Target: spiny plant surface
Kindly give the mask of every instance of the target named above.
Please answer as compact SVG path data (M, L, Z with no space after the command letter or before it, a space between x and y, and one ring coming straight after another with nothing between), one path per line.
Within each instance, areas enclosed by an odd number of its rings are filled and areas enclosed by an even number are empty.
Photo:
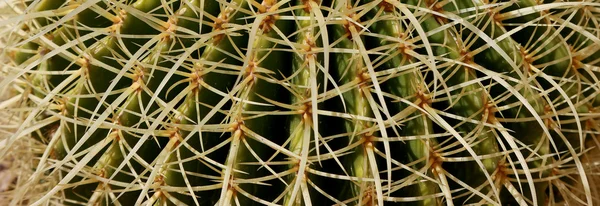
M0 109L0 158L11 181L0 192L2 205L400 205L592 205L598 202L597 175L600 126L600 3L596 1L475 0L217 0L5 0L2 4L0 39L1 50Z

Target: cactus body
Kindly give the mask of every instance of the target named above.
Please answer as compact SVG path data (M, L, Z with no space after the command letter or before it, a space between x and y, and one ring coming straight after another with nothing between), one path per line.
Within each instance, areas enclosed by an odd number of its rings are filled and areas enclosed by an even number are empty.
M25 171L0 195L7 204L128 205L457 205L470 204L513 205L596 204L593 174L597 164L591 159L600 131L600 71L598 18L599 4L592 1L563 2L515 1L315 0L211 1L207 0L63 1L58 0L10 1L5 4L15 15L2 16L3 35L0 39L4 59L0 92L9 98L0 102L0 110L9 124L1 130L0 159L13 161L10 171ZM27 157L17 158L23 145L36 145Z

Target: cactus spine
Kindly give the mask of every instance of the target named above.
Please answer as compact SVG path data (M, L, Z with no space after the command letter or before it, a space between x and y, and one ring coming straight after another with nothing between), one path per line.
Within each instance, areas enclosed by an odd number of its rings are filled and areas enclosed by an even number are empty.
M594 173L598 171L593 153L598 145L600 93L600 34L597 15L600 5L593 1L519 1L311 0L214 0L90 0L9 0L1 5L8 14L0 15L1 49L0 107L1 116L0 157L15 179L0 194L5 204L132 205L438 205L488 204L495 205L597 204Z

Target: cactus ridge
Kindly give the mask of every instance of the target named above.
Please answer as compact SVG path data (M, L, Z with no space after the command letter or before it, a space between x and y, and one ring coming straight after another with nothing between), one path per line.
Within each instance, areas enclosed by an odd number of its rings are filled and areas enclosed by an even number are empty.
M6 14L0 15L0 99L0 148L0 159L15 180L0 188L0 203L8 205L425 205L588 205L599 204L596 172L600 129L600 22L598 1L518 1L424 0L172 0L6 0L0 6Z

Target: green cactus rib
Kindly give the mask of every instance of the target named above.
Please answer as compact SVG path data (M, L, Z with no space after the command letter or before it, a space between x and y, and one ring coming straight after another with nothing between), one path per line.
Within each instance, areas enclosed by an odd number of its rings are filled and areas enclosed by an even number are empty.
M473 118L477 120L477 114L482 116L481 122L487 122L488 101L486 102L487 93L480 83L474 82L468 85L462 86L450 93L454 96L448 98L448 102L451 106L453 112L458 115L465 118ZM457 130L465 134L474 136L472 148L479 155L495 155L500 151L495 138L489 127L483 127L472 124L466 123L459 126ZM456 39L456 34L449 30L443 30L428 37L430 42L440 44L433 51L435 55L446 55L450 59L459 61L466 57L461 55L461 52L465 53L469 51L459 46L461 42L451 41L447 41L447 39ZM485 183L485 175L480 171L480 167L472 162L465 164L455 164L457 168L450 167L449 171L459 179L472 186L476 187ZM463 83L475 81L477 77L473 69L449 62L445 75L446 82L449 87L457 86ZM434 15L427 14L422 20L421 25L426 32L436 31L445 23L440 19L436 19ZM496 169L496 165L500 162L498 157L481 159L488 173L493 173ZM410 1L409 4L425 7L425 2L418 2ZM484 193L491 192L487 187L480 192ZM473 200L466 199L474 203L482 198L476 198ZM463 60L470 61L468 58Z
M572 112L572 115L557 117L558 120L549 122L549 128L554 128L560 125L561 128L577 132L563 132L554 130L553 134L562 138L565 142L558 142L557 147L561 150L567 150L571 147L578 148L580 152L585 141L588 135L582 133L582 128L591 120L585 120L578 114L583 114L588 113L590 108L594 103L594 97L598 99L597 89L592 85L593 91L581 92L582 88L589 87L582 83L593 82L598 75L587 72L580 72L586 68L585 62L593 62L595 52L591 52L591 54L588 58L584 57L570 46L574 41L568 37L572 34L562 35L552 27L542 27L536 28L537 32L533 31L528 27L529 31L523 31L532 34L531 38L544 40L544 36L543 32L550 33L555 36L538 44L546 44L536 48L537 45L530 46L537 49L533 52L542 53L539 55L527 54L526 58L537 59L538 65L530 65L531 69L538 73L541 69L535 67L544 69L541 76L552 85L544 86L549 89L553 87L562 89L563 91L558 90L549 94L555 103L553 109ZM518 16L512 21L534 21L533 18L540 18L540 15L545 13L536 12L525 16ZM553 80L548 80L552 77L572 78L584 80L580 82L556 82ZM572 13L575 15L567 15L566 19L576 22L582 18L580 11ZM538 5L536 2L520 1L519 6L525 8L532 7ZM548 182L542 182L535 185L541 190L545 190L548 186ZM558 27L563 34L573 31L568 27ZM546 170L540 173L546 176L550 176L550 171ZM546 24L551 23L549 17L543 19ZM589 45L588 49L594 49L594 46ZM566 101L568 108L564 107ZM545 158L539 161L547 161ZM539 199L545 198L541 195ZM515 36L519 36L518 32ZM523 45L525 40L522 40Z
M568 47L568 45L557 30L552 27L537 27L535 28L527 27L522 30L514 34L515 40L524 45L529 44L529 49L524 49L525 63L524 67L536 72L543 69L543 74L550 75L548 76L541 75L551 84L544 87L550 89L560 84L554 80L550 80L551 76L573 78L576 74L574 68L577 63L573 62L570 63L574 55ZM553 109L572 110L576 109L573 113L586 113L588 108L586 99L578 100L583 97L578 95L579 91L583 85L575 82L565 82L559 87L565 92L554 92L549 95L556 102L561 101L570 101L573 103L567 103L569 108L565 108L564 104L557 103ZM522 24L530 22L534 22L542 16L540 12L518 17L503 22L510 23L516 22ZM583 134L577 133L568 133L564 134L572 145L576 147L584 142ZM507 10L515 10L519 8L526 8L536 6L536 2L532 1L522 0L507 8ZM574 115L574 119L579 124L568 124L562 126L577 130L585 123L580 121L578 115ZM551 23L547 17L537 21L547 24ZM529 38L519 38L523 33L532 34ZM562 117L558 122L563 121L570 117ZM543 36L553 36L553 38L544 39ZM563 143L558 145L564 147ZM595 95L589 93L587 95Z
M567 42L575 52L577 54L574 58L573 63L574 69L578 69L577 73L584 76L579 77L587 83L593 83L592 80L600 79L600 74L596 71L590 71L595 67L600 66L600 55L598 43L600 43L600 38L597 37L597 32L595 32L595 36L590 34L590 32L580 33L573 27L573 23L566 27L562 33ZM574 25L580 25L593 28L597 27L597 24L591 15L592 13L585 8L582 11L578 10L573 12L573 20L571 21L578 23ZM592 97L591 106L596 107L600 106L600 95L597 88L593 87L594 92L583 93L580 98L587 98ZM579 72L579 70L584 70L587 72Z
M102 28L110 25L110 20L103 18L99 18L95 12L90 9L86 9L75 16L69 23L74 25L65 25L52 32L48 37L55 46L64 47L67 43L73 46L73 39L82 36L81 40L87 47L92 43L90 39L100 36L102 32L91 32L81 27L77 28L79 23L85 27L98 28ZM42 58L42 61L36 67L39 72L59 72L69 70L75 70L77 66L71 63L77 61L71 56L65 56L61 55L57 56L47 54L52 51L52 45L47 45L46 43L40 42L43 45L36 58L29 58L29 62ZM60 83L65 80L66 75L51 75L34 73L32 76L33 83L48 91L33 91L39 96L44 96L46 92L51 90ZM43 1L36 9L51 9L50 5L56 6L61 5L65 1L60 2L54 1ZM33 55L27 52L16 52L15 57L20 63L27 58ZM38 49L38 45L32 42L29 42L21 46L21 50L34 49ZM49 22L44 22L41 26L46 26ZM67 52L74 52L68 48ZM105 5L98 5L101 8ZM51 57L45 58L46 55Z
M568 110L574 114L573 116L576 123L562 126L565 128L575 129L581 131L582 125L580 121L579 113L587 113L587 105L581 105L586 100L578 100L579 96L577 90L579 86L575 83L565 83L560 86L547 75L562 77L573 77L573 70L569 64L569 57L573 57L573 55L560 35L553 27L526 27L520 32L529 33L531 37L527 43L523 38L519 38L520 34L519 31L513 35L515 39L525 45L530 44L528 49L522 48L524 68L539 73L542 78L552 85L546 88L558 88L557 92L551 93L550 97L556 99L565 99L569 107L562 110ZM565 133L554 131L555 135L561 137L562 142L552 143L554 148L561 147L559 150L571 150L571 155L575 155L571 148L578 148L585 141L582 133ZM548 17L541 17L545 13L537 12L528 15L520 16L505 22L510 23L514 22L523 23L529 23L538 20L550 24ZM550 154L549 142L546 140L525 140L524 143L534 145L538 141L537 153L541 155ZM538 204L543 204L543 200L546 199L543 195L548 186L548 182L536 183ZM512 9L532 7L537 5L537 2L523 0L512 5ZM532 162L533 168L544 168L543 162L547 162L550 158L540 158L540 160ZM517 132L525 130L543 132L541 128L530 130L533 127L522 125L521 130L517 129ZM541 170L540 175L546 176L550 175L550 170ZM547 128L554 128L554 122L549 120ZM558 108L561 104L549 104ZM550 38L544 38L544 36L550 36ZM531 43L533 38L536 42ZM575 99L570 99L569 97L575 97ZM571 60L571 64L576 64ZM564 117L559 121L564 121ZM543 73L539 72L543 69Z
M302 158L293 160L289 166L296 174L289 177L290 185L295 186L284 196L284 205L300 205L304 202L312 203L306 178L308 163L308 158L310 151L310 141L314 138L316 143L318 139L311 130L318 131L318 128L313 128L314 122L318 121L312 111L316 111L313 106L317 107L316 97L318 86L321 82L317 75L317 64L323 63L322 55L316 54L313 50L322 45L316 35L320 31L315 27L316 17L315 11L312 7L319 6L313 1L308 1L296 0L295 5L304 7L294 11L295 15L301 17L309 17L312 19L304 20L299 20L296 30L296 43L300 45L299 52L293 56L291 84L295 85L290 89L295 92L291 97L291 104L290 108L297 111L297 114L291 117L289 131L290 136L288 149Z
M143 125L137 125L141 119L139 115L145 108L142 107L143 102L147 102L150 96L143 91L144 86L149 91L155 91L162 79L160 77L165 75L164 71L155 70L151 71L144 68L149 65L156 66L169 67L173 65L165 61L160 55L168 55L171 49L179 47L169 36L159 41L155 47L157 50L148 56L136 72L134 78L137 77L135 84L137 84L138 90L130 95L126 101L127 106L125 111L118 115L119 118L118 123L127 127L143 127ZM96 167L101 171L103 176L108 177L113 176L115 170L123 160L124 152L120 149L127 145L126 148L136 144L137 138L133 136L131 131L116 131L117 137L98 163L96 163ZM148 142L135 152L139 154L141 162L127 165L129 171L122 171L113 179L122 182L140 181L136 178L129 177L125 174L136 174L145 173L141 169L146 168L140 165L147 165L154 157L151 151L160 150L160 145L157 145L153 142ZM181 16L171 21L177 21L177 26L192 30L199 25L195 22L186 20L183 18L198 18L192 7L186 5L181 10ZM114 190L115 188L108 185L98 185L93 197L87 202L93 204L102 194L102 190L110 189ZM168 170L165 175L165 182L171 186L175 183L182 184L186 184L168 171L173 173L173 170ZM189 106L185 103L180 110L187 116L192 116L196 115L195 110L196 106ZM218 9L216 4L209 4L204 6L205 10L214 15ZM123 200L134 200L136 194L124 193ZM172 139L178 141L175 137L182 136L178 134L166 134ZM181 149L177 155L183 154L189 156L189 151ZM186 165L192 171L196 171L195 165L190 163ZM194 1L189 4L198 7L200 6L200 1ZM156 111L156 106L152 105L150 111L152 112ZM180 119L184 124L188 119ZM172 154L167 160L174 158ZM166 144L172 148L173 144ZM121 137L125 142L120 142ZM188 102L195 103L194 101L186 101ZM127 204L132 204L135 202L131 202Z
M584 33L571 26L572 25L590 26L591 29L597 26L593 16L590 10L586 8L581 9L561 9L558 11L565 14L561 15L562 20L568 20L571 15L571 25L565 25L565 29L562 30L561 33L565 40L577 54L574 59L580 62L578 63L585 63L597 66L600 62L600 55L597 51L600 49L597 45L598 37L595 37L585 34L589 32ZM575 65L578 66L584 66L582 65Z
M92 118L91 112L100 102L94 97L85 97L86 94L93 94L99 92L106 91L107 83L113 79L111 75L106 73L102 73L103 68L91 63L89 59L82 59L79 63L83 65L79 72L74 73L57 86L58 90L66 82L73 81L73 79L68 79L80 74L82 77L75 88L71 92L80 94L83 98L77 97L69 99L65 103L64 112L68 115L75 117ZM81 147L86 148L91 148L92 152L87 155L78 164L79 168L90 162L95 154L101 151L104 145L108 145L117 136L113 135L108 135L108 130L104 129L91 129L87 131L85 126L76 124L66 124L63 134L53 150L53 156L58 159L72 156L74 152ZM110 61L113 52L118 51L118 38L107 37L91 47L94 51L91 57L95 60L107 61L102 63L116 66L120 63L115 61ZM148 26L144 27L136 26L142 24L140 20L132 16L123 21L119 30L124 34L139 32L149 28ZM148 12L151 9L159 6L161 2L144 1L136 4L139 10ZM132 85L115 100L119 104L123 101L138 88ZM74 177L73 173L69 173L63 182L67 182ZM47 70L60 70L60 68L50 68ZM94 145L99 141L101 145ZM58 164L63 164L67 159ZM104 114L109 114L105 110ZM95 78L88 78L93 76Z
M593 84L600 76L597 72L591 72L590 68L600 65L600 60L598 42L598 37L590 36L590 32L581 33L571 26L575 25L592 26L596 27L596 24L587 9L577 10L564 10L560 10L564 15L559 18L572 22L571 24L565 26L561 33L570 49L572 58L570 67L566 69L569 73L563 76L579 80L581 82L570 82L566 83L562 86L573 99L571 100L577 102L578 110L578 114L583 114L589 112L593 113L600 104L600 93L598 92L597 83ZM589 127L589 125L597 125L597 120L590 118L580 117L578 122L577 118L573 120L564 118L559 121L561 127L573 131L577 130L580 125L584 127ZM587 134L582 134L579 132L566 132L562 133L573 145L582 149L581 144L588 139L594 136ZM568 147L565 145L559 145L563 148ZM574 122L579 124L571 123Z
M101 63L115 67L120 67L120 62L111 59L114 53L119 51L119 38L107 37L92 46L91 59L81 59L82 69L80 69L82 78L80 80L78 86L72 91L82 95L99 93L107 90L111 80L115 79L116 75L105 73L103 67L94 64L94 61L101 61ZM75 142L88 144L86 148L93 145L107 135L92 131L90 132L82 131L86 128L79 124L77 128L65 129L65 137L67 141L66 145L59 144L54 150L58 158L62 158L66 156L67 148L74 149ZM84 97L82 98L72 98L65 102L67 115L72 115L80 117L92 118L94 112L100 107L106 107L102 104L94 97ZM151 30L148 26L145 27L137 25L144 25L141 20L133 16L124 20L120 26L120 33L126 34L133 33L140 30ZM144 1L145 4L138 3L138 8L142 11L148 11L159 6L161 2L153 1ZM125 80L115 81L119 83L118 88L127 88ZM125 100L129 94L124 92L119 96L121 101ZM90 142L84 137L88 134L93 135ZM132 86L128 92L133 92ZM58 68L49 70L60 70ZM107 114L106 109L103 113ZM111 94L103 94L107 96ZM121 102L115 103L120 104Z
M394 77L387 81L385 90L398 97L411 97L414 105L429 104L429 100L424 81L416 67L413 71L404 72L397 77ZM427 138L426 140L414 140L407 143L405 151L409 154L409 162L418 162L413 166L415 170L421 170L425 168L426 174L433 178L446 178L438 176L437 170L441 168L437 161L435 148L438 144L436 139ZM381 39L376 46L394 45L396 47L391 47L392 53L389 57L383 60L386 68L396 68L408 65L413 64L415 60L411 55L409 46L404 42L397 43L391 42ZM408 136L427 136L433 133L432 122L422 114L418 112L414 112L405 123L399 135ZM380 20L372 24L370 28L375 33L403 41L402 37L407 36L404 32L400 22L392 20ZM433 195L437 193L441 190L445 190L449 187L441 185L438 186L434 183L427 180L416 183L416 188L408 187L401 191L415 197ZM382 6L376 7L370 12L369 18L372 19L377 15L381 18L393 16L393 12L387 11L385 6L392 6L384 4ZM440 202L437 198L430 198L415 203L415 205L434 205ZM398 105L398 111L406 110L410 106L403 103ZM450 191L443 192L448 195Z
M118 173L113 180L121 182L130 182L136 180L128 174L139 174L141 169L145 167L139 166L148 163L144 162L142 163L132 162L125 170L115 171L116 167L122 162L126 152L125 148L136 143L137 139L130 131L114 130L108 134L105 138L112 139L112 143L107 150L94 165L94 170L98 171L101 177L112 177L117 171ZM148 81L148 76L143 76L150 71L139 71L140 79L134 83L137 90L130 94L126 101L126 107L118 113L118 118L117 123L122 126L134 128L142 126L138 124L142 118L138 115L142 110L141 104L144 100L150 98L140 89L142 81L147 85L149 89L156 88L152 84L157 81L153 80ZM88 204L95 204L106 200L103 196L103 191L110 190L117 190L121 188L106 184L98 184L93 196L88 200ZM153 142L147 142L140 150L136 151L145 162L151 159L153 155L150 151L158 150L160 148ZM163 41L159 42L154 53L157 54L168 51L172 43L171 40L166 39ZM158 55L151 55L142 62L150 64L159 60L154 57ZM123 200L130 200L136 197L130 194L125 193ZM79 193L83 193L87 191L79 191ZM78 188L78 190L89 188ZM132 201L127 204L133 204Z
M520 102L523 106L527 107L526 111L521 111L520 106L508 109L508 114L517 118L528 118L532 117L536 118L537 122L534 121L519 123L509 128L516 130L518 134L528 133L520 137L529 137L517 139L527 145L535 145L534 148L540 148L536 153L540 155L547 154L549 150L548 145L543 144L548 132L544 127L539 116L544 114L544 110L545 100L529 87L523 87L517 91L520 95L519 101L526 98L527 102ZM462 37L466 42L475 41L474 47L481 53L473 55L478 65L499 72L512 72L508 75L527 82L523 73L518 70L513 70L509 68L520 68L523 63L523 56L520 52L518 45L510 38L505 38L500 41L495 41L497 48L488 48L482 51L481 48L490 42L484 41L483 38L475 39L472 32L464 32ZM482 16L480 21L476 20L475 24L480 31L484 31L489 38L496 39L507 33L503 28L490 14ZM542 160L519 165L523 168L525 177L529 183L533 179L530 168L542 167L544 161ZM529 192L525 195L538 205L543 198L538 199L539 194L544 194L544 188L536 190L534 184L528 183ZM504 179L506 177L497 176L497 178L503 179L501 182L516 200L520 204L524 204L525 200L514 194L511 183ZM506 141L512 149L516 149L517 145L512 135L504 131L498 131L504 136ZM458 9L465 8L470 8L474 6L472 2L462 1L458 4ZM520 162L527 162L523 153L519 151L515 153ZM492 118L490 122L495 125L504 128L496 118ZM511 92L515 96L507 98L511 102L517 101L518 94ZM456 9L449 5L444 6L450 11ZM464 17L475 12L469 12L460 15ZM494 101L506 101L506 98L491 100ZM505 147L502 142L499 142L501 147ZM510 167L514 168L514 164L511 163ZM505 170L499 166L498 170ZM510 85L503 85L504 88ZM528 84L534 86L532 82ZM517 84L510 83L512 86Z
M202 158L201 162L185 162L172 165L165 169L164 180L167 185L175 187L186 187L192 195L211 198L177 197L187 204L215 204L218 196L210 193L210 189L221 188L210 181L217 179L219 175L207 160L213 161L218 159L222 152L210 151L218 149L220 133L204 132L200 135L194 135L189 138L191 131L182 129L177 141L184 145L177 150L173 147L169 158L169 162L179 162L185 159L206 155L209 159ZM238 62L226 54L235 52L234 47L237 43L243 45L244 41L238 38L233 42L225 36L219 36L210 42L204 49L199 61L194 63L189 79L189 85L195 87L188 95L178 110L183 114L177 121L181 124L193 124L203 121L200 119L212 109L208 106L216 106L219 95L209 90L216 89L222 92L231 87L234 76L215 72L217 65L210 65L205 63L221 62L223 64L230 64ZM244 14L235 10L246 6L245 1L230 1L231 5L224 7L216 17L221 20L221 25L214 25L213 31L222 30L225 23L234 23ZM218 124L225 116L219 113L214 115L207 123L212 124ZM203 175L198 177L182 172L187 171ZM193 187L208 187L194 193ZM197 145L202 145L198 149Z
M228 115L231 122L231 144L222 174L222 185L218 205L228 205L238 202L243 205L255 198L261 198L266 195L268 191L261 190L253 183L235 183L239 180L262 177L266 171L262 170L251 173L243 174L234 170L245 171L255 171L258 166L243 164L252 161L263 163L262 157L269 153L267 146L260 143L266 141L270 142L279 140L272 139L284 133L275 125L282 120L274 116L257 116L251 112L266 112L273 111L275 107L265 106L261 104L268 104L268 100L279 100L278 93L281 88L263 78L271 75L278 76L277 72L284 72L280 66L286 63L288 58L284 52L271 52L270 49L277 47L277 44L269 39L288 34L289 27L277 18L286 7L277 1L265 0L255 9L258 14L254 19L249 31L248 46L244 56L244 63L238 76L239 84L235 86L243 86L236 95L240 100L234 102ZM271 173L275 173L271 166L264 164L263 166Z
M350 183L342 192L341 197L350 197L352 201L359 205L366 204L374 205L383 203L382 196L383 190L381 181L374 154L374 139L377 134L368 129L374 126L373 122L357 119L344 120L344 131L348 136L349 144L354 146L354 152L350 155L346 156L345 164L347 164L345 170L352 176L358 178L359 181ZM369 76L364 60L360 54L352 53L339 53L334 55L334 71L343 87L347 87L348 91L343 96L343 100L349 114L359 117L374 117L371 94L369 90L371 78ZM334 7L341 9L341 15L350 19L343 19L341 24L332 26L330 33L337 43L335 48L353 49L358 50L365 40L357 37L359 16L353 10L353 3L344 1L334 1ZM375 182L360 181L363 178L373 178Z
M172 0L70 0L10 0L5 3L21 16L0 16L2 58L8 57L10 62L0 62L0 97L9 94L8 100L0 101L0 121L12 119L0 129L0 154L0 161L8 158L21 173L0 196L12 205L285 205L542 205L595 203L596 164L592 157L598 142L600 94L598 8L597 2L483 1L459 0L446 1L388 0ZM24 145L42 146L32 149L30 160L13 159Z

